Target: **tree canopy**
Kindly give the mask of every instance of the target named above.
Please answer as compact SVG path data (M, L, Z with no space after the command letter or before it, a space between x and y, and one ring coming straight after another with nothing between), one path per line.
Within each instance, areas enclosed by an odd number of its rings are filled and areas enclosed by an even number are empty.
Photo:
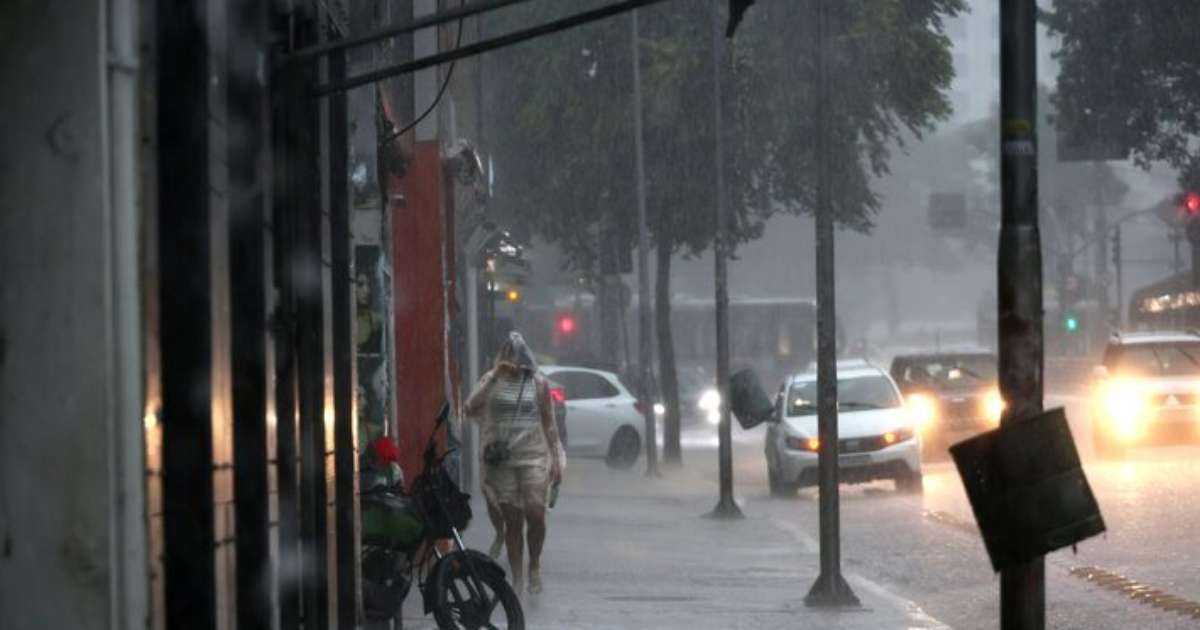
M1196 25L1200 23L1200 3L1157 0L1130 2L1122 0L1054 0L1053 8L1041 17L1052 33L1061 37L1061 47L1054 55L1061 65L1055 102L1069 137L1078 142L1101 140L1131 155L1142 167L1159 160L1179 169L1181 185L1194 190L1200 186L1200 148L1195 139L1200 136L1200 46L1196 46Z
M488 65L488 104L492 110L490 145L498 163L497 201L515 221L561 246L575 268L589 268L594 263L599 231L606 221L632 227L636 216L630 23L627 15L541 39L495 54ZM870 186L872 178L887 171L888 157L906 133L919 138L951 111L944 92L953 76L948 39L942 31L942 20L963 10L962 0L848 0L831 3L829 54L832 144L824 158L832 163L834 210L841 225L867 231L880 202ZM765 219L775 212L811 212L816 157L813 145L815 56L811 33L814 0L758 3L751 8L731 45L733 51L722 78L727 174L734 242L743 242L760 235ZM714 229L712 11L726 3L672 2L641 10L641 51L648 221L657 245L696 254L711 245ZM513 11L498 29L545 20L563 13L559 3L531 3Z
M963 10L962 0L849 0L828 3L828 30L824 52L829 73L828 94L831 143L824 157L814 153L816 83L818 54L813 29L816 2L812 0L756 3L739 33L738 46L746 51L749 65L761 72L762 93L752 96L767 101L768 114L753 121L756 136L767 139L769 196L789 212L812 212L817 159L829 160L834 177L832 195L835 216L842 226L868 231L880 201L871 188L871 178L888 172L888 161L894 147L903 147L906 133L919 140L952 111L944 93L954 76L949 39L943 31L943 21Z

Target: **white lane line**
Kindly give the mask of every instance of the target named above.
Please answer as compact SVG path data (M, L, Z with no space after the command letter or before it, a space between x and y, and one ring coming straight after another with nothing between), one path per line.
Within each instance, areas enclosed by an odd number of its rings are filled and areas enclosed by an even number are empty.
M1044 394L1044 401L1064 402L1068 403L1086 401L1088 396L1080 394Z
M892 592L881 585L858 574L846 573L847 579L856 584L859 588L899 610L907 617L908 623L907 630L952 630L952 628L927 614L914 602ZM819 542L795 523L779 519L771 519L771 524L789 534L805 554L819 554Z
M855 573L847 573L846 577L851 583L861 590L869 593L895 607L903 611L908 620L907 630L953 630L950 626L934 618L923 611L917 604L890 591L881 585Z
M800 547L803 553L808 554L817 554L819 551L819 543L809 534L798 525L789 521L777 519L772 519L771 523L778 528L790 535Z

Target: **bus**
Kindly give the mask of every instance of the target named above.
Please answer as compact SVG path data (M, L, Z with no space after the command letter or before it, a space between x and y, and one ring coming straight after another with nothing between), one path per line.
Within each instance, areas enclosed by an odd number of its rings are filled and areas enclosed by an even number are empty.
M1172 275L1134 291L1128 303L1128 321L1130 330L1177 330L1194 329L1200 327L1200 293L1194 285L1192 271L1187 271Z
M773 387L790 374L808 369L815 359L816 301L806 298L756 298L736 297L729 300L730 362L732 373L744 368L755 368L764 387ZM629 367L636 365L639 347L637 299L631 300L614 332L604 334L593 296L583 295L561 300L552 305L526 307L522 315L522 328L535 348L554 361L610 370L629 377ZM715 299L680 296L671 301L671 315L676 364L683 382L714 382L716 361ZM615 361L599 357L617 357Z

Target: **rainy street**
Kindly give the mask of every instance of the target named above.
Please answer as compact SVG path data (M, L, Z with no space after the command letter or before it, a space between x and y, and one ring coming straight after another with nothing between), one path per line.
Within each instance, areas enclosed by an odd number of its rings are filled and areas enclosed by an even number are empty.
M1047 557L1048 626L1056 628L1194 628L1194 603L1200 600L1200 573L1196 560L1200 542L1200 530L1192 526L1200 517L1198 465L1199 447L1141 448L1122 461L1098 461L1081 445L1088 476L1104 514L1110 533L1080 545L1076 551L1065 549ZM867 577L899 597L912 602L933 619L955 629L993 628L999 606L994 596L997 578L991 571L957 472L949 461L926 463L924 497L898 496L890 481L842 488L843 555L848 572ZM817 510L815 489L802 490L795 500L769 498L760 429L746 432L735 429L736 486L748 517L788 523L797 530L797 547L816 550ZM1058 395L1047 395L1047 406L1065 406L1077 441L1084 446L1090 438L1087 404L1082 393ZM710 432L699 430L690 435L689 469L699 468L712 489L716 487L716 469L703 460L715 460L715 443ZM1136 590L1153 589L1192 602L1185 615L1134 597ZM1120 575L1136 583L1104 588L1071 573L1079 568L1095 568ZM810 584L800 579L796 589L807 589Z
M991 572L957 476L948 462L926 464L924 497L898 495L890 482L843 487L842 511L844 561L849 581L867 610L827 614L807 612L798 602L815 577L810 569L818 550L815 490L802 490L795 499L772 499L767 492L761 429L735 432L736 488L747 520L723 524L704 517L716 494L715 440L710 429L700 428L685 432L685 466L649 481L639 469L615 473L594 460L578 460L566 480L560 506L551 516L546 572L559 577L545 595L526 598L531 622L547 627L774 628L788 615L824 628L984 629L996 627L995 575ZM1087 461L1088 472L1112 533L1047 558L1048 625L1055 628L1194 628L1194 601L1200 597L1200 575L1191 550L1200 542L1200 534L1187 524L1200 516L1190 494L1199 491L1194 462L1200 446L1136 452L1123 462ZM1065 404L1077 432L1086 439L1086 414L1077 396L1048 396L1048 404ZM483 548L492 530L482 523L467 535ZM1141 507L1147 496L1157 498L1153 513ZM1109 579L1112 573L1130 580Z
M0 630L992 630L1174 630L1200 624L1200 10L1200 1L1033 0L0 0L0 587Z

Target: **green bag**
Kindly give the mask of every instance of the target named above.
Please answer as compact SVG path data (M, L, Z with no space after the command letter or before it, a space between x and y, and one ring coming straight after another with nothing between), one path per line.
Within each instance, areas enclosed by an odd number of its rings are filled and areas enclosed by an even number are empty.
M362 496L361 524L364 543L403 549L415 548L423 539L423 526L418 514L409 497L391 493L374 493Z

